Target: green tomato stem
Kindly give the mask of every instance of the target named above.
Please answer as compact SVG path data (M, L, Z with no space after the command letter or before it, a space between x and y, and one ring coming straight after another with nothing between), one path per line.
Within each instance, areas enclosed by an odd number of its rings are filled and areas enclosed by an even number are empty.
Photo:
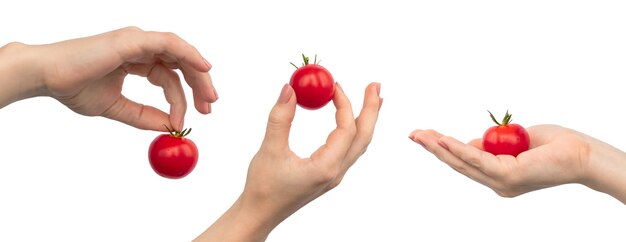
M310 58L305 55L302 52L302 60L303 58L302 66L309 65ZM317 54L315 54L314 60L313 64L319 64L319 63L321 60L318 61L317 58ZM292 62L288 62L297 69L300 68Z
M495 122L498 126L505 126L512 122L512 114L509 114L508 109L507 111L502 121L503 122L498 122L495 118L493 114L489 111L488 112L490 115L490 117L494 123Z
M163 125L168 131L170 135L179 138L181 138L186 136L191 132L192 128L184 129L181 131L180 132L175 130L176 129L171 129L171 128L164 124Z
M492 120L494 122L499 126L501 126L501 125L495 118L493 114L489 111L487 112L489 113Z

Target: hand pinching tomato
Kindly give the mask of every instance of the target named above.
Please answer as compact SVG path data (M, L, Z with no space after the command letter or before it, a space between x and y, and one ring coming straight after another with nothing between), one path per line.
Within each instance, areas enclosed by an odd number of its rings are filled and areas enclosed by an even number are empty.
M488 128L483 136L483 146L484 150L495 155L510 155L515 156L529 149L530 141L529 135L525 128L520 125L511 123L511 119L512 115L507 111L503 120L501 123L496 120L492 113L488 111L492 120L499 125Z
M162 134L154 139L149 148L149 161L152 168L156 173L165 178L176 179L182 178L186 176L195 168L198 158L198 149L193 141L185 137L187 135L191 132L191 127L180 132L173 130L166 126L170 134Z
M290 83L296 95L298 105L306 109L314 110L322 107L331 101L334 95L335 86L335 82L329 71L322 66L318 64L317 57L316 55L313 64L309 64L309 58L303 54L302 56L304 61L302 67L298 67L292 63L291 64L298 69L291 75Z

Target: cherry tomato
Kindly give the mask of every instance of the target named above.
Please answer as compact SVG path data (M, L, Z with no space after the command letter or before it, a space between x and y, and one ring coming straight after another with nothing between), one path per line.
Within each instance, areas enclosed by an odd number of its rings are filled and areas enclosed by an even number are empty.
M298 69L291 75L290 83L296 95L298 105L306 109L313 110L321 108L331 101L334 95L335 87L335 82L329 71L317 63L317 55L313 63L314 64L309 64L309 58L303 54L302 56L304 60L303 66L299 67L292 63L290 63Z
M181 132L171 130L168 128L170 132L169 134L162 134L156 137L150 145L148 154L151 167L156 173L165 178L176 179L182 178L186 176L195 168L198 158L198 149L193 141L184 137L190 133L191 129L186 129Z
M510 123L512 115L507 112L501 123L496 120L491 112L489 112L491 119L498 125L488 128L483 136L483 146L484 150L495 155L510 155L515 156L529 149L530 141L529 135L525 128L520 125Z

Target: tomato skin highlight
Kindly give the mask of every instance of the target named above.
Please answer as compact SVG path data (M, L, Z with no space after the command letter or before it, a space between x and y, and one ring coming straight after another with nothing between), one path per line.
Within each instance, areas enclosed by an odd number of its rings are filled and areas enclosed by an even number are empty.
M188 175L196 166L198 158L198 150L194 142L184 137L176 137L170 134L161 134L154 139L149 148L149 154L148 154L151 167L156 173L163 177L173 179L179 179Z
M483 149L486 151L495 155L509 155L516 156L523 152L528 150L530 145L530 137L525 128L518 124L508 124L504 125L500 125L491 127L487 129L483 136Z
M328 70L322 66L317 64L306 64L295 71L291 76L290 83L296 95L298 105L306 109L313 110L321 108L330 102L334 96L335 86L335 82L332 76Z

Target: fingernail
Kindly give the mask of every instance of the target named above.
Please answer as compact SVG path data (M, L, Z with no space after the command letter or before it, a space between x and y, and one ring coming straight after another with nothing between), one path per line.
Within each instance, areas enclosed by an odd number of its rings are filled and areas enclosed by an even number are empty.
M378 110L380 110L382 106L383 102L383 98L379 98L379 105Z
M216 101L219 97L218 94L215 88L213 88L213 94L214 94Z
M213 67L212 66L208 61L208 59L207 61L204 57L203 60L205 64L205 65L209 70Z
M278 100L277 103L288 103L290 99L293 94L293 92L289 85L290 84L285 84L282 89Z
M376 83L375 85L376 87L377 95L380 96L381 83L380 85L380 83Z

